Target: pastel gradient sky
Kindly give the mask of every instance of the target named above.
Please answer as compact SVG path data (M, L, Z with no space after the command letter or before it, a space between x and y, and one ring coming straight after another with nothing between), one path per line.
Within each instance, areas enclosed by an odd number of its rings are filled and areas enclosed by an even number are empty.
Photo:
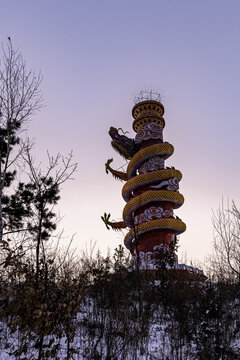
M39 1L25 0L19 1L1 0L0 18L0 41L5 44L9 35L15 47L20 49L30 68L42 71L44 78L42 86L46 106L29 125L29 134L37 138L35 149L37 158L44 162L46 150L53 154L59 152L66 154L72 149L79 167L74 180L63 188L60 206L67 242L70 235L77 232L73 246L80 250L89 247L90 241L97 241L97 247L105 253L108 247L112 250L123 242L123 235L106 229L100 218L104 212L110 212L115 220L120 220L124 202L121 196L122 184L104 172L104 164L108 158L114 157L113 167L117 168L125 162L111 147L108 132L110 126L121 127L133 136L131 112L134 94L141 89L160 89L165 110L166 125L163 138L174 145L176 153L165 163L182 171L183 178L180 184L180 192L185 196L185 204L176 213L187 225L187 230L180 238L180 255L187 251L188 259L203 260L206 254L210 252L213 233L211 224L212 212L222 202L222 197L233 199L240 205L239 181L240 177L239 155L240 151L240 1L204 0L200 1L188 0L145 1L137 0L43 0Z

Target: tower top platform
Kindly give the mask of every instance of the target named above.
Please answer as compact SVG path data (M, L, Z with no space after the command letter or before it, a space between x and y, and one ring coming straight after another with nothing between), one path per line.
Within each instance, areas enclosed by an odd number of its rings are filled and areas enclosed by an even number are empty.
M165 125L165 121L163 117L162 117L164 113L164 107L161 102L154 100L145 100L140 102L135 105L134 106L132 110L132 115L134 119L133 126L134 131L137 132L146 124L149 123L154 122L160 125L161 125L163 129Z

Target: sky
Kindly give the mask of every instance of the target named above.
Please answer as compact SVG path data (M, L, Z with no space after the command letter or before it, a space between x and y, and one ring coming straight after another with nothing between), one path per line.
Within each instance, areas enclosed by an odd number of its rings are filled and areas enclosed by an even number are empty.
M133 137L131 110L134 104L134 95L141 90L154 90L160 92L165 110L164 140L174 145L175 152L166 162L166 166L173 166L184 174L179 188L185 199L185 204L175 212L187 224L187 231L180 236L179 257L186 261L202 262L211 251L213 235L212 216L223 200L234 199L240 208L239 180L240 176L239 156L240 150L240 109L239 105L240 83L240 1L206 0L199 1L187 0L151 0L147 1L137 0L43 0L39 1L25 0L19 1L0 0L0 40L4 46L9 35L14 47L20 49L28 67L43 73L42 90L46 106L29 123L28 136L36 138L35 157L45 165L47 150L53 155L59 152L65 156L73 149L74 159L79 165L73 181L64 184L59 209L63 217L60 227L64 229L63 246L75 233L73 245L80 254L82 250L90 252L94 243L105 255L108 248L112 251L123 242L124 235L118 232L108 231L100 218L104 212L111 213L113 219L120 221L124 202L120 194L123 184L105 173L104 165L107 159L113 158L113 167L118 168L126 163L111 147L111 142L108 132L110 126L121 127Z

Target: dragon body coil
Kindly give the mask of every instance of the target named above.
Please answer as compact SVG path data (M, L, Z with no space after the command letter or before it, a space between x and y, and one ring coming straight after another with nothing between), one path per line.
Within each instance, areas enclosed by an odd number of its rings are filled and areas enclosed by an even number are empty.
M120 135L117 129L111 128L109 133L112 138L112 146L122 155L129 160L126 173L113 170L109 165L112 160L109 160L106 166L106 172L110 171L115 176L125 181L122 191L122 195L126 203L123 212L123 221L118 223L113 223L109 221L109 216L103 219L107 225L117 228L130 228L124 239L125 246L131 251L134 261L138 251L140 255L141 268L154 268L153 254L155 250L162 247L169 248L176 240L176 235L185 231L186 227L183 221L174 215L174 210L180 207L184 201L183 195L179 193L179 183L182 178L181 172L172 167L172 168L165 167L165 160L169 158L174 152L174 147L167 142L163 142L163 130L165 125L165 121L163 117L164 111L164 107L160 102L153 100L146 100L137 104L133 107L132 114L134 119L133 124L133 128L136 133L135 139L129 139L125 135Z

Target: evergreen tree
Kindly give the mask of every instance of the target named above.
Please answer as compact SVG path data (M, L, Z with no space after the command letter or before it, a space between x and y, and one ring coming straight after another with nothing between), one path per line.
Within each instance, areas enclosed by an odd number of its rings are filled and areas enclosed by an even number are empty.
M9 231L9 224L7 224L11 211L10 206L16 201L13 197L10 200L8 191L16 176L16 164L24 149L24 145L19 136L23 129L24 123L37 111L41 109L42 105L42 96L39 88L42 80L41 74L36 75L32 70L28 71L24 60L19 50L14 50L9 37L6 51L3 47L3 55L0 64L0 241L3 237L4 229L8 226ZM18 219L21 223L21 214L24 212L20 204L16 204L16 214L15 221L11 223L13 231L19 228Z

